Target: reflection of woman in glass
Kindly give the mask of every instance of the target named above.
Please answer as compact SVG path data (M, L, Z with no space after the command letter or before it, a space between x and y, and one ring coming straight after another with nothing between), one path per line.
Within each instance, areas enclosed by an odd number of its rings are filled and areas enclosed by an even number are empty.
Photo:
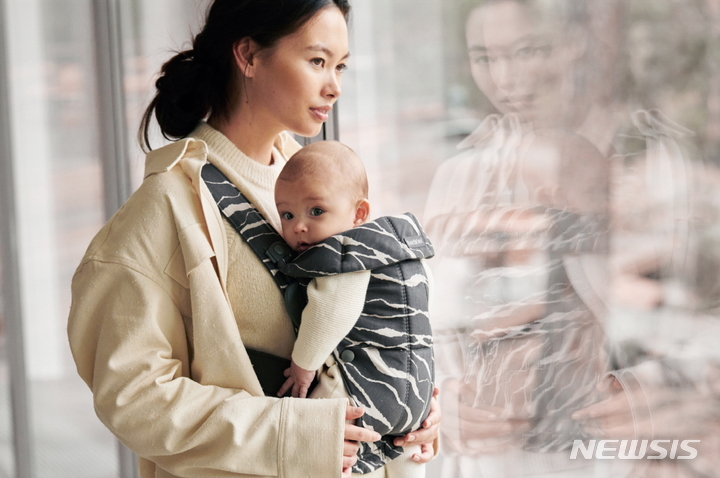
M667 404L698 405L686 399L688 392L703 390L689 378L709 362L706 357L684 370L674 360L658 359L635 365L644 348L613 347L616 382L607 390L604 320L619 317L637 334L637 314L617 314L632 307L654 308L660 303L660 289L672 284L691 283L696 251L692 229L694 169L680 143L690 132L653 110L618 115L611 101L616 49L593 38L585 2L570 0L488 0L473 10L468 19L466 34L474 81L500 113L488 117L460 146L468 150L440 166L433 183L424 220L438 252L433 266L439 291L433 312L439 369L450 377L443 383L446 445L452 457L446 459L447 476L598 476L593 462L569 462L569 448L575 438L614 438L613 432L652 440L654 432L679 430L677 411ZM705 418L705 425L696 428L706 437L718 403L715 397L691 415ZM717 377L699 380L711 390L717 390ZM608 223L612 225L613 248L609 247Z
M459 460L467 469L448 471L463 476L513 476L531 471L543 474L584 465L568 461L567 450L575 439L586 437L570 414L601 399L596 387L608 369L601 319L604 313L602 288L585 273L588 268L602 270L608 247L608 162L596 147L573 128L589 106L573 75L574 65L589 54L577 31L558 32L563 22L549 14L539 22L534 9L524 2L497 1L476 8L468 18L466 35L475 82L502 114L489 116L460 146L470 150L444 163L435 177L426 212L426 225L438 252L433 266L440 291L434 313L439 350L438 363L446 362L445 372L455 376L447 381L444 404L451 410L472 409L476 417L493 415L497 417L467 430L448 431L448 446L462 456L483 455L483 460ZM562 14L568 24L583 12L565 1ZM453 349L463 361L447 363ZM492 459L489 455L502 451L505 455ZM459 421L457 427L468 427L468 422Z

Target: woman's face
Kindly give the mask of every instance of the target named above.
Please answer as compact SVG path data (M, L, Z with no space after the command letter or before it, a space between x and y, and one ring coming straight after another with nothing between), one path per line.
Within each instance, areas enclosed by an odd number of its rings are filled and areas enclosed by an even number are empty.
M555 123L565 103L570 100L565 87L571 68L568 52L561 41L557 32L560 26L540 17L529 6L510 0L485 4L474 10L469 17L466 27L466 36L473 77L478 87L501 113L517 113L523 121L548 122Z
M296 32L280 39L274 47L258 52L251 82L246 82L247 99L252 105L254 117L259 121L265 121L282 130L288 130L300 135L309 137L317 135L341 93L341 77L349 55L347 26L344 16L337 7L329 7L321 10Z

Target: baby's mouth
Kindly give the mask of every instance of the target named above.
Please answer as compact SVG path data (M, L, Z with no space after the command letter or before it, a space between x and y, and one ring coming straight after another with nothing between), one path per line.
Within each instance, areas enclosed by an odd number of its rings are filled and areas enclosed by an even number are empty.
M300 241L297 245L297 250L301 252L302 252L308 249L308 248L312 246L312 244Z

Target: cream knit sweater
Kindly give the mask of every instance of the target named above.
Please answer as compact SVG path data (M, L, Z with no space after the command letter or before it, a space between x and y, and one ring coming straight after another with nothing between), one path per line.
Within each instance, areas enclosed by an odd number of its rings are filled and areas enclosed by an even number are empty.
M243 342L247 347L284 357L290 357L295 338L291 322L285 311L282 298L277 286L266 268L257 260L254 252L228 222L224 221L228 243L228 269L227 286L228 294ZM268 166L262 165L247 156L222 134L207 124L202 122L190 136L204 141L208 144L209 155L218 167L244 194L276 230L280 227L279 216L275 208L274 193L275 182L286 161L279 149L288 157L301 147L287 132L280 135L273 150L273 163Z

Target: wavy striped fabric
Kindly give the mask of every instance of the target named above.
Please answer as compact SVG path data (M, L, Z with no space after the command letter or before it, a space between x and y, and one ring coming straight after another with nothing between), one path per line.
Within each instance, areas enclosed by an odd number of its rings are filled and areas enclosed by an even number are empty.
M434 386L434 370L431 329L428 314L428 279L420 259L433 257L434 251L417 219L411 214L383 217L332 237L308 249L280 271L292 277L309 278L363 270L372 270L363 311L355 326L333 352L340 367L347 391L356 402L367 409L359 424L383 435L383 440L373 443L361 443L358 462L353 470L356 474L371 472L402 453L402 449L392 444L393 438L418 428L427 415Z
M302 312L307 302L305 287L308 281L299 284L297 280L289 278L277 268L293 258L295 254L282 237L267 221L262 215L219 169L209 162L203 167L201 175L222 214L249 245L268 270L283 294L286 308L296 331L299 326Z
M569 277L575 269L574 261L594 256L601 262L608 249L609 225L602 216L544 207L512 208L481 208L461 218L449 214L438 216L431 222L443 239L439 245L442 255L438 268L461 261L467 267L439 273L437 277L442 281L450 274L457 276L457 310L461 310L468 324L464 360L464 380L475 393L462 398L468 405L478 408L493 407L499 415L527 419L532 427L520 438L522 449L540 452L549 452L567 449L574 440L588 437L570 414L602 399L596 387L609 368L601 312L592 299L599 293L585 291L587 283ZM496 222L487 219L493 215L505 219L502 230L492 229ZM471 234L460 234L471 229Z

